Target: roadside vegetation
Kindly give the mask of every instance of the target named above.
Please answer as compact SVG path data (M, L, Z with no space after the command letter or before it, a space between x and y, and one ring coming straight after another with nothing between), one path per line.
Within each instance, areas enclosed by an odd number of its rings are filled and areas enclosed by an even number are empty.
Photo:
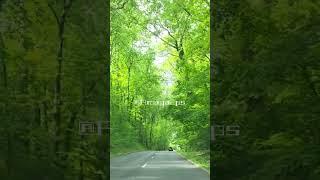
M112 57L111 72L112 81L111 94L111 128L111 153L116 154L131 151L141 150L141 145L144 149L153 150L167 150L170 146L179 151L187 153L190 159L199 160L200 164L209 167L209 146L210 142L209 123L209 15L209 5L206 1L186 0L170 1L171 0L156 1L138 0L125 2L113 1L113 7L119 6L112 11L111 20L111 50ZM198 157L198 153L203 153Z
M107 80L108 76L106 68L109 60L107 55L106 30L107 2L103 0L88 1L84 0L0 0L0 135L0 180L27 180L44 179L51 180L64 179L68 180L103 179L106 175L107 160L106 137L98 139L96 135L80 135L78 127L80 122L89 122L106 121L107 97Z
M319 98L320 88L320 55L320 2L309 0L257 0L251 1L219 0L214 3L214 20L212 25L213 37L212 45L214 50L213 66L215 70L213 77L213 123L223 125L238 124L240 128L240 136L234 137L217 137L212 147L212 178L218 180L246 180L250 179L259 180L315 180L320 179L320 118L319 114L320 110Z

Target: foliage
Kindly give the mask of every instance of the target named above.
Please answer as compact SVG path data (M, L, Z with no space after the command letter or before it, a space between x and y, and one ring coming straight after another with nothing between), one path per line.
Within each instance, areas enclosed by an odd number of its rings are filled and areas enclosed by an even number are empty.
M138 1L129 1L122 3L114 1L114 8L111 19L112 24L111 28L112 66L112 100L112 130L111 139L112 147L111 151L115 153L120 149L136 147L136 143L142 144L146 149L165 150L170 146L182 151L209 151L209 62L209 5L204 1L199 2L194 0L182 1L152 1L140 0ZM151 101L170 101L172 105L161 106L157 105L137 104L140 100ZM209 166L209 161L205 161L206 165ZM179 107L174 104L180 102ZM115 6L120 4L124 6ZM206 157L209 160L208 153Z
M319 2L308 0L299 0L295 1L287 0L266 1L262 0L250 1L234 1L224 0L215 2L213 27L215 81L214 86L214 106L212 110L214 115L213 122L217 124L239 124L240 128L240 137L218 137L212 148L214 179L260 179L276 180L311 179L319 179L319 174L317 170L319 166L319 135L319 74L319 33L319 10L320 6Z
M106 112L106 68L107 60L105 39L106 35L105 21L107 5L105 1L89 2L85 0L68 0L64 1L38 0L23 1L17 0L1 1L1 2L0 73L0 131L1 135L0 142L0 179L101 179L106 176L105 170L106 162L105 140L103 144L96 136L80 136L78 127L80 121L105 121Z

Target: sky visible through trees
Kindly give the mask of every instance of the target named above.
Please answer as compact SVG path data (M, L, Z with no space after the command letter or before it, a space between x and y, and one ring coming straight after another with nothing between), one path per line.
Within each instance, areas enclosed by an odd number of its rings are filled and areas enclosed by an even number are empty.
M141 0L123 2L123 6L112 11L111 24L112 72L112 97L111 101L113 106L111 120L111 125L115 130L111 132L111 152L116 154L125 151L144 149L155 150L167 150L171 146L187 155L199 154L196 161L208 168L209 164L209 147L210 139L209 116L209 15L209 5L204 1L152 1ZM161 105L161 102L166 102L171 105ZM114 5L122 3L113 0ZM151 101L160 101L160 104L156 102Z

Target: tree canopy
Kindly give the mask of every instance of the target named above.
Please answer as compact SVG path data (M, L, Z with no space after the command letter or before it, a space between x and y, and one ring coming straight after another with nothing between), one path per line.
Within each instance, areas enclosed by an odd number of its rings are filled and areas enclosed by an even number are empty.
M319 32L319 12L320 5L318 1L304 0L293 1L289 0L266 1L262 0L252 1L235 1L224 0L215 2L213 17L213 47L215 76L214 81L214 105L211 110L213 114L213 122L217 124L240 124L240 136L229 138L218 137L212 148L213 179L249 179L270 180L319 179L320 146L319 141L319 89Z

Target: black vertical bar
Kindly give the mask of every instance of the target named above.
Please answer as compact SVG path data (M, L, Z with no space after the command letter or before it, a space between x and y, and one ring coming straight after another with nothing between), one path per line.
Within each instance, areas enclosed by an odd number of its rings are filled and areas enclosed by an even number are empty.
M214 42L213 38L214 28L214 0L210 0L210 127L213 127L214 117L213 109L214 105ZM210 179L213 179L213 174L215 171L213 170L213 166L214 164L212 156L213 156L212 151L213 153L213 149L214 133L211 137L210 135ZM212 128L209 129L212 130Z
M106 80L107 84L106 89L106 126L106 140L107 142L106 153L107 151L106 156L107 161L106 164L106 179L110 179L110 82L110 66L111 62L110 51L110 34L111 36L110 29L110 5L110 0L107 0L107 10L106 8L107 14L107 26L106 24L107 31L107 35L106 40L107 46L106 69Z

